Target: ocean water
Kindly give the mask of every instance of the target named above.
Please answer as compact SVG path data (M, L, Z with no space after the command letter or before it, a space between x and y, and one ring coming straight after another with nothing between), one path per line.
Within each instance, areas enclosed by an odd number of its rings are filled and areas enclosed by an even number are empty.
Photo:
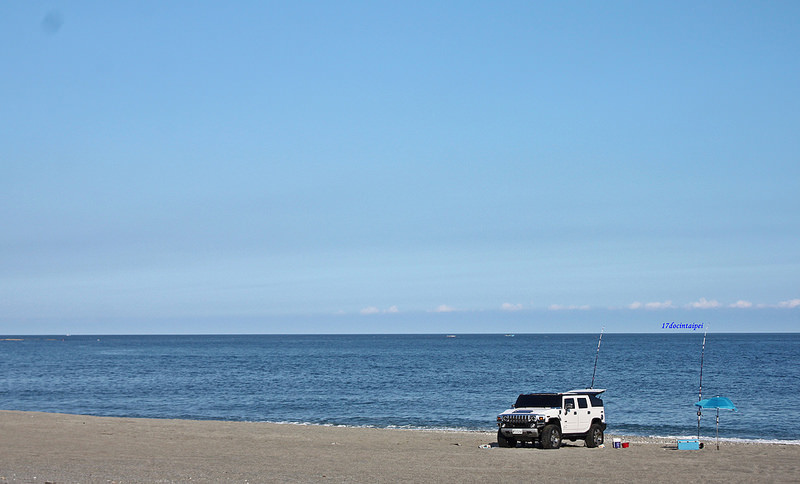
M586 334L467 334L448 337L441 335L241 335L157 336L4 336L0 344L0 409L56 412L105 416L288 422L330 425L495 431L495 416L512 404L519 393L561 391L590 386L598 335ZM696 436L698 394L702 333L689 331L678 334L604 334L600 350L594 388L603 388L609 433L647 436ZM800 442L800 406L796 405L800 381L800 334L708 334L704 358L703 397L728 396L738 406L738 412L720 411L720 438ZM714 411L703 413L701 435L714 436Z

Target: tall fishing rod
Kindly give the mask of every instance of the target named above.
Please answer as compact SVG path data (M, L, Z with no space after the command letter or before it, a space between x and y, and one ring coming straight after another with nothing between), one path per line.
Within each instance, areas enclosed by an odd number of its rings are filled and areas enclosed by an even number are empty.
M702 377L703 371L704 349L706 341L706 337L707 331L706 331L703 338L701 351L700 370L699 391L698 402L702 400ZM697 430L698 440L700 437L700 421L702 413L701 411L701 407L698 406L697 415L697 422L698 432Z
M600 344L601 344L604 327L601 330L600 336L598 342L596 353L596 358L595 360L591 384L589 388L592 389L594 384L597 365L599 354Z

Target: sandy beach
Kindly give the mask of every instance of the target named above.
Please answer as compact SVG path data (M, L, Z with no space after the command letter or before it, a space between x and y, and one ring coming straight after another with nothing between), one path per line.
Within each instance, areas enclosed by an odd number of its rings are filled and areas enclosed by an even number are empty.
M589 449L579 442L552 451L535 448L498 449L494 432L456 432L330 427L264 423L115 418L0 410L0 481L77 483L112 482L191 482L229 481L240 482L514 482L543 478L559 481L588 480L606 482L650 482L800 481L800 445L722 443L718 452L712 442L701 451L677 451L674 441L632 438L628 449L614 449L608 434L605 448Z

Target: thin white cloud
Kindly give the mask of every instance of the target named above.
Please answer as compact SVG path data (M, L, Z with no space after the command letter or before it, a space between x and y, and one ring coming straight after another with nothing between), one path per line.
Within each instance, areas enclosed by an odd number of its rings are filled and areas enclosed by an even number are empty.
M514 304L506 302L501 305L501 310L504 311L518 311L523 309L523 305L521 304Z
M627 307L630 309L642 309L653 310L675 308L671 300L667 300L662 302L650 302L642 303L637 301L632 303Z
M442 304L435 309L434 312L441 313L445 313L452 312L456 311L456 309L445 304Z
M689 304L688 307L696 309L709 309L718 308L722 305L716 300L708 300L703 297L697 301Z
M547 308L552 311L573 310L588 310L592 308L588 305L566 305L552 304Z
M395 313L399 313L399 309L395 304L387 309L382 310L377 307L373 306L366 307L359 311L363 315L371 315L383 313L389 313L393 314Z
M735 303L729 305L730 308L751 308L753 305L750 301L740 300Z
M797 298L789 300L780 302L777 307L784 308L796 308L800 307L800 298Z

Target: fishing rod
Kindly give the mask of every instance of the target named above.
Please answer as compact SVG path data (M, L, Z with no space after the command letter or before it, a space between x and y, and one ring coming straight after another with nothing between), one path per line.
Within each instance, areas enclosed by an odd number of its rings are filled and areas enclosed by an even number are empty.
M706 341L706 337L707 331L706 331L703 338L701 351L700 370L699 392L698 401L702 401L702 377L703 371L704 349ZM697 417L697 423L698 431L697 429L698 439L700 438L700 421L702 413L701 411L701 407L698 406Z
M591 384L589 388L592 389L594 384L597 365L599 354L600 344L601 344L604 327L601 330L600 336L598 342L596 353L596 355L593 372Z

